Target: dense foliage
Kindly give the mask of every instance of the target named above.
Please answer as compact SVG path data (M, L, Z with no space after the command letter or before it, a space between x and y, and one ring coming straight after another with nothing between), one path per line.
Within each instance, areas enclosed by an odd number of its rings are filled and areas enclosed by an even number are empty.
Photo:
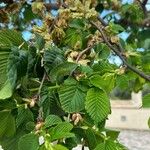
M149 87L150 75L150 37L150 23L149 12L146 7L147 0L140 1L140 0L128 3L116 0L64 0L56 2L46 1L21 1L5 0L0 2L0 101L0 143L5 150L69 150L81 143L83 150L86 145L91 150L126 150L127 148L120 144L117 140L119 132L108 129L104 126L108 116L111 112L109 96L111 91L116 87L122 89L137 92L145 86ZM150 93L143 98L143 107L150 107ZM22 36L22 32L24 37L25 38L32 33L31 39L25 41ZM23 33L28 33L25 37Z

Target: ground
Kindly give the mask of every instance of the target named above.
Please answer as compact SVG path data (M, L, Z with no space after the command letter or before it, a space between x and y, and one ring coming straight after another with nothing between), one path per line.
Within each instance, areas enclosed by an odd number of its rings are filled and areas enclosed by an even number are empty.
M138 131L128 130L125 130L121 131L121 132L119 136L119 141L123 144L129 148L129 150L150 150L150 131Z

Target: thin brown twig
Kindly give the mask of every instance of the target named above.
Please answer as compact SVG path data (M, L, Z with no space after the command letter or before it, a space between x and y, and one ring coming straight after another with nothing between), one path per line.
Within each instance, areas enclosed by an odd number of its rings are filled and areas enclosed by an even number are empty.
M77 58L76 57L76 62L78 62L83 55L90 50L93 46L94 45L87 47L87 48L80 52Z
M101 22L103 26L108 26L108 24L99 16L96 18Z
M150 81L150 76L147 75L143 72L134 67L129 64L128 63L124 58L124 56L118 51L120 50L117 50L114 46L110 44L105 34L101 28L95 23L91 21L91 24L95 26L99 31L101 33L102 37L103 38L105 42L108 46L116 55L120 57L120 58L127 67L129 69L137 74L143 78L149 81Z

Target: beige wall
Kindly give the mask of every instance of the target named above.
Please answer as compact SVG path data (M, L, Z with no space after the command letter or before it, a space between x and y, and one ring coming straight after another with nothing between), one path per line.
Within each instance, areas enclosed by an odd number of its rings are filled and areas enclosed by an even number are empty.
M148 123L147 123L150 116L150 109L146 109L142 108L140 109L128 108L112 108L112 113L113 114L109 115L109 118L106 123L106 126L110 128L114 128L129 129L145 130L149 130L148 125Z

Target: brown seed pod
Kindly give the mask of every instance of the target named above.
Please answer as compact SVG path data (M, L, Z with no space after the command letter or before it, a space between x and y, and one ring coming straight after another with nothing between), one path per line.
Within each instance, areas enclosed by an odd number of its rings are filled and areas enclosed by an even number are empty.
M41 127L45 124L42 122L38 122L35 127L35 129L36 131L41 129Z

